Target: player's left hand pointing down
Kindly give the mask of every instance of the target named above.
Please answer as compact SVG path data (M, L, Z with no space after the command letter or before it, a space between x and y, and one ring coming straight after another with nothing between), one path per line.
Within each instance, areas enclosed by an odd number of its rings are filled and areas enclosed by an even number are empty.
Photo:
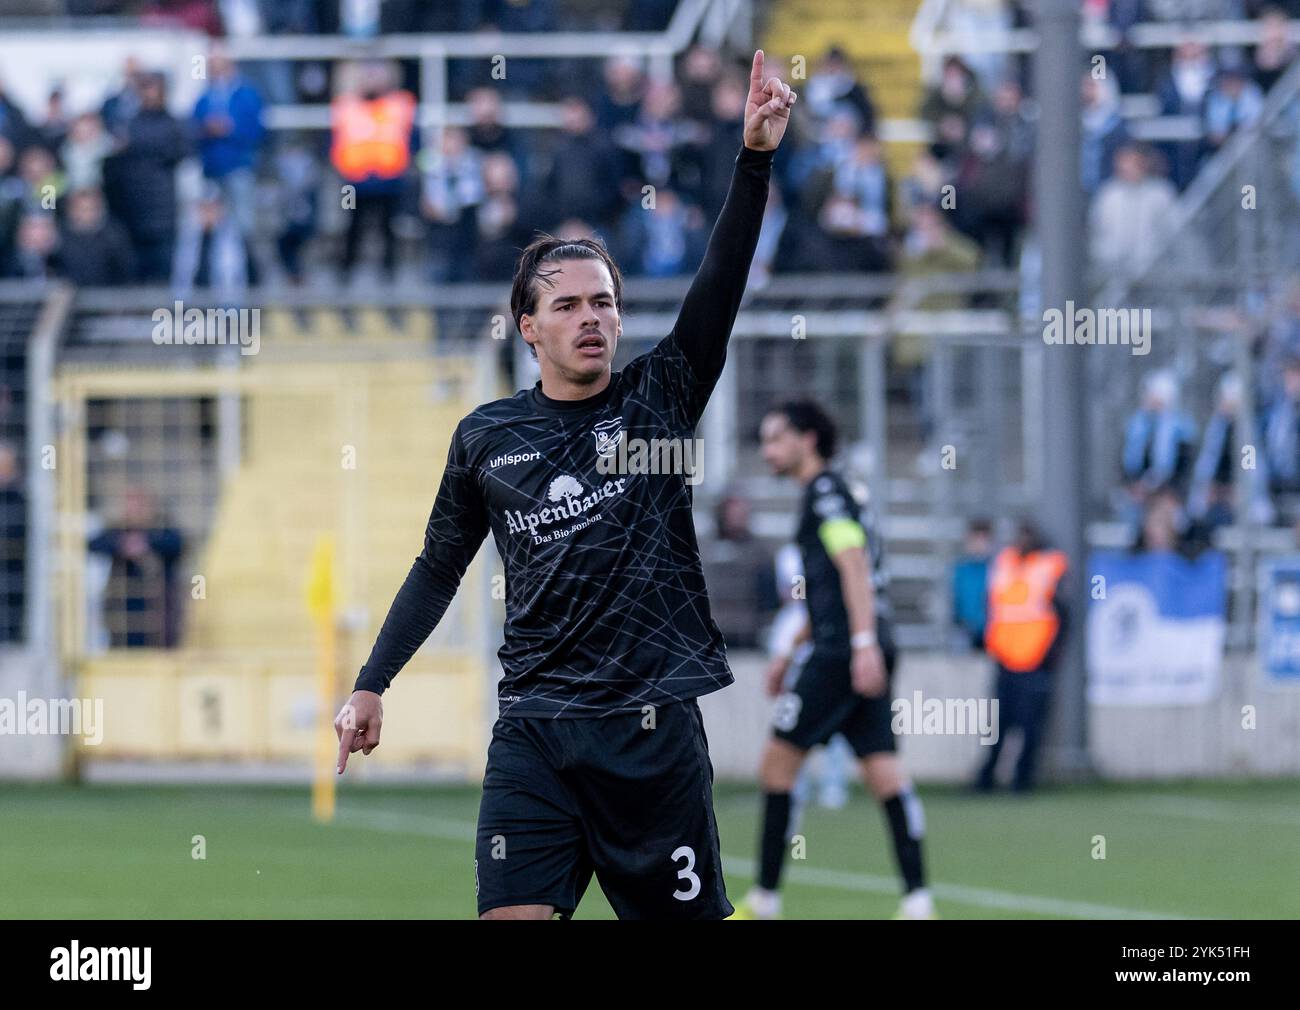
M334 726L340 742L336 772L341 775L345 770L349 754L359 751L368 756L379 744L383 715L381 696L371 691L355 691L336 717Z
M776 76L764 79L764 53L760 48L754 55L744 117L743 144L753 150L774 150L780 143L789 121L790 110L797 98L796 94Z

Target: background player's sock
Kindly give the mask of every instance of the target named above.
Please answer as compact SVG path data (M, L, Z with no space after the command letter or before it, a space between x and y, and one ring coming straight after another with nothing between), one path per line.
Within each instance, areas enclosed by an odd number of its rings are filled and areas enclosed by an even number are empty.
M758 886L764 890L774 891L778 888L785 854L791 807L791 797L788 793L765 793L764 813L760 847L760 867Z
M881 803L891 830L898 867L904 882L905 893L921 888L925 884L921 843L924 836L924 815L919 798L908 788Z

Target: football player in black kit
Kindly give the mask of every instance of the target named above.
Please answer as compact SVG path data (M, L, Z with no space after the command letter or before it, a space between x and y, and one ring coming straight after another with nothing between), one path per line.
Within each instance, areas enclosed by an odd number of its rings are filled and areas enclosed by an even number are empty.
M712 768L697 698L732 683L721 635L710 614L692 518L691 473L621 472L633 440L690 441L723 365L766 206L773 153L783 137L796 96L779 78L765 76L761 49L752 62L742 139L729 191L671 334L620 372L610 371L621 329L622 280L602 243L539 237L522 252L512 289L512 315L539 363L541 379L534 387L478 408L460 422L452 438L446 468L419 554L396 598L336 724L341 774L349 752L370 753L379 742L382 692L438 623L482 540L491 531L506 570L506 613L498 717L489 746L477 832L474 874L480 918L539 919L572 915L594 873L619 918L724 918L733 911L725 892L712 798Z
M773 734L762 756L760 776L764 794L758 882L741 903L736 918L773 919L780 915L779 885L791 818L791 790L808 751L841 732L858 756L862 780L884 810L904 891L897 919L933 919L933 901L925 883L922 855L924 812L895 755L890 689L896 656L890 621L883 544L866 498L827 464L835 453L836 427L823 409L813 402L800 401L783 404L764 415L760 432L763 460L775 474L794 478L804 487L796 540L803 562L808 623L796 641L811 640L813 647L790 689L784 689L791 657L775 657L767 672L767 690L776 700Z

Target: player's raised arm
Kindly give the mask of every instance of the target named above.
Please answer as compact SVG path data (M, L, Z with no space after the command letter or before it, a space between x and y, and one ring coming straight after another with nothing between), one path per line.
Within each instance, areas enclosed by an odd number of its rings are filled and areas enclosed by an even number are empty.
M727 344L745 288L768 197L772 157L785 132L796 94L775 76L765 77L763 50L754 53L744 117L743 141L726 199L714 227L702 263L687 294L670 338L676 341L687 358L705 398L722 370Z
M338 772L343 773L348 753L362 750L367 754L378 745L382 710L379 697L440 621L488 530L487 512L471 471L462 464L463 448L459 430L453 437L444 474L426 530L424 546L395 597L370 654L355 683L353 696L340 712L334 723L340 742Z

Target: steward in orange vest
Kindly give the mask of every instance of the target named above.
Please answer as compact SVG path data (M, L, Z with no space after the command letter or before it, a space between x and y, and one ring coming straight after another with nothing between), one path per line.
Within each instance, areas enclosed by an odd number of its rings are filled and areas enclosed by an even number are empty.
M335 98L331 106L332 133L331 162L345 182L397 179L406 173L411 161L411 143L416 111L416 100L408 91L397 90L371 97L344 94Z
M1031 522L1020 523L1015 543L998 554L991 567L985 647L998 664L993 694L998 702L998 735L988 748L974 785L978 791L993 790L998 759L1008 732L1017 729L1023 734L1023 745L1015 766L1012 788L1020 792L1034 788L1038 754L1044 735L1054 679L1052 671L1063 634L1067 612L1057 592L1068 563L1064 553L1048 548Z
M1003 549L995 558L990 573L987 628L985 642L986 650L1003 667L1014 672L1028 672L1044 666L1061 629L1060 612L1055 598L1058 586L1067 568L1067 559L1061 551L1042 549L1041 545L1024 543L1030 539L1023 530L1017 544Z

